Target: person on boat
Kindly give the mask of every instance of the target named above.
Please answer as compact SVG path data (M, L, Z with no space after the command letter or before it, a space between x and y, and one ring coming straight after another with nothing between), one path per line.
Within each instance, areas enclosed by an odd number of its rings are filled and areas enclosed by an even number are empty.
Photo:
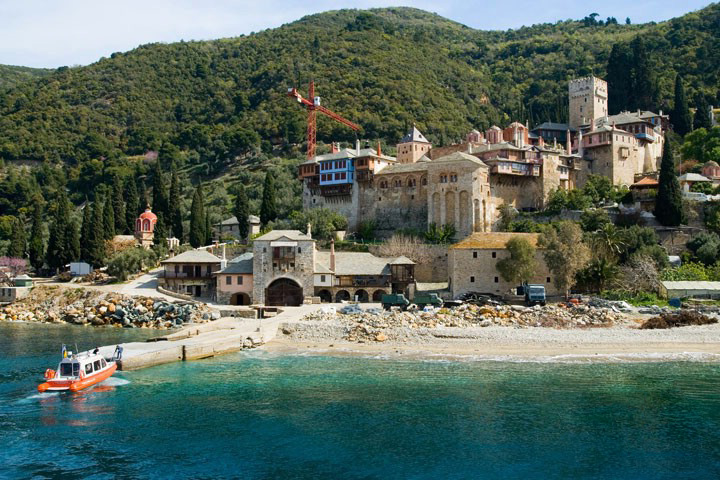
M123 349L122 345L117 345L115 350L114 355L117 360L121 360L122 359L122 355Z
M93 350L93 354L96 355L99 353L99 347L97 347Z

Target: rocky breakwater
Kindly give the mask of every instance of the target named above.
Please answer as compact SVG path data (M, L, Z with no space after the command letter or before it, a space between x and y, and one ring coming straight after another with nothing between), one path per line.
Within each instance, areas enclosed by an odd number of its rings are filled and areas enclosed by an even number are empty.
M78 289L54 290L46 289L33 293L34 295L0 309L0 321L15 321L68 323L80 325L109 326L132 328L168 328L177 327L190 323L200 323L220 318L219 312L211 312L206 305L194 303L173 303L146 297L136 297Z
M335 339L353 342L420 341L434 337L457 336L447 335L448 329L457 330L496 326L519 328L543 327L560 329L609 327L613 326L634 324L628 316L609 308L600 308L582 305L570 307L552 305L528 307L520 306L478 306L470 304L465 304L452 309L440 309L430 312L374 311L348 315L318 311L305 316L300 322L282 325L281 332L298 340L316 340Z

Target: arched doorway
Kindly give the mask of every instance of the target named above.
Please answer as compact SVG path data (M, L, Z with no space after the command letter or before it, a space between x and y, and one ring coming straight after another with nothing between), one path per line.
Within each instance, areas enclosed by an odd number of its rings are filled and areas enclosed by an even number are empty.
M233 305L250 305L250 298L248 294L246 293L239 292L232 295L230 299L230 304Z
M346 290L341 290L336 293L335 301L339 303L339 302L344 301L349 301L350 299L350 295L348 291Z
M318 291L318 295L323 303L331 303L332 301L332 295L330 291L326 289L325 289Z
M373 294L372 298L373 302L380 302L382 301L382 297L386 292L382 290L377 290L373 292Z
M362 289L355 291L355 298L356 296L358 302L365 303L369 302L369 295L367 291L363 289Z
M271 306L298 306L302 304L303 300L303 290L301 286L293 280L285 278L274 280L268 287L266 293L266 305Z

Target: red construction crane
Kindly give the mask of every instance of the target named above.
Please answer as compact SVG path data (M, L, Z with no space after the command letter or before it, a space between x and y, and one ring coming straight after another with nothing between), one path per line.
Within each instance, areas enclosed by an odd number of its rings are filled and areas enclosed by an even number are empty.
M360 126L342 117L336 113L322 106L321 105L320 97L315 97L314 86L314 81L310 81L309 88L309 99L304 98L295 88L288 88L288 96L295 98L298 102L306 107L308 111L307 138L307 157L309 161L315 158L316 144L316 112L320 112L333 119L347 126L356 131L360 130Z

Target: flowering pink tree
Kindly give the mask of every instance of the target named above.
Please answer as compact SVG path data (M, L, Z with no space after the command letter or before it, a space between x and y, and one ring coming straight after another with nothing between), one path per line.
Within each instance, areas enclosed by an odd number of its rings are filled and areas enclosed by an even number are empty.
M20 258L10 257L4 256L6 257L0 257L0 284L4 284L11 285L13 278L27 271L27 260Z

